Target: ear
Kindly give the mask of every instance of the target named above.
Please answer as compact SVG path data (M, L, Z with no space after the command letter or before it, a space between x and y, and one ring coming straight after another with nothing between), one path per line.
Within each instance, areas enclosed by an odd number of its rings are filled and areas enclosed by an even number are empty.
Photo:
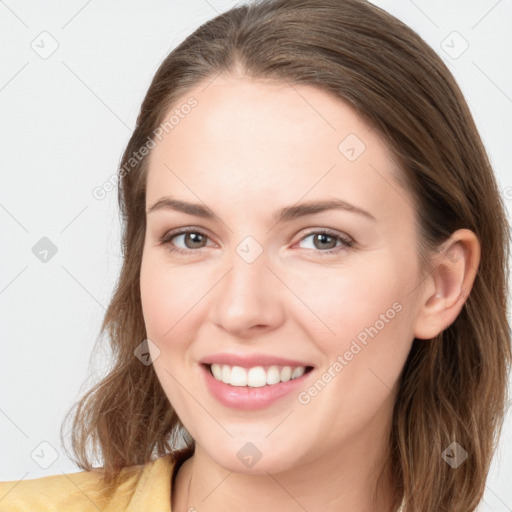
M419 299L418 310L414 323L414 337L420 339L430 339L434 337L452 324L459 314L472 288L480 260L480 244L478 239L472 231L467 229L461 229L454 232L450 237L433 256L433 270L424 281Z

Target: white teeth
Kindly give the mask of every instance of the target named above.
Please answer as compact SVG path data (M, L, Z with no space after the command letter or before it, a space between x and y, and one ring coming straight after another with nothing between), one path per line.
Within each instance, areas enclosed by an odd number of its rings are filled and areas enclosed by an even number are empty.
M305 371L305 367L297 367L299 368L294 368L291 375L291 379L294 379L299 377L303 375Z
M270 385L279 383L280 381L280 372L278 367L276 366L272 366L267 370L266 375L266 384Z
M248 377L246 371L242 368L236 366L231 369L231 373L230 380L228 383L234 386L246 386L247 384Z
M250 387L261 387L267 385L273 385L282 382L286 382L302 376L306 370L304 366L293 368L290 366L282 366L284 367L272 366L266 368L259 366L248 369L238 366L221 365L215 363L211 365L211 371L215 379L234 386L239 387L249 386Z
M213 364L212 363L211 368L212 373L216 380L222 381L222 370L219 364Z
M266 385L266 373L263 367L256 367L250 368L248 372L243 368L239 367L239 371L246 373L247 377L247 385L250 387L261 387ZM233 367L231 372L233 376L234 371L237 367ZM236 386L236 383L231 384Z
M291 379L292 373L292 369L290 366L286 366L281 369L280 378L281 382L285 382Z
M229 384L230 382L231 370L229 367L225 366L223 366L222 369L222 380L224 383Z

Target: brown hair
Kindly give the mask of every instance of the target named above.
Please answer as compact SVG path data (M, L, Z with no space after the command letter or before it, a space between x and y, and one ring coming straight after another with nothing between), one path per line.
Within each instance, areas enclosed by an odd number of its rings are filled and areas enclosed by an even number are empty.
M151 365L140 364L133 351L146 337L140 298L139 277L145 230L145 178L148 158L127 165L177 103L199 84L215 79L220 73L315 86L349 103L386 141L400 164L400 175L414 201L419 231L418 253L427 276L429 255L458 228L472 229L481 243L481 261L472 290L455 322L432 340L415 340L400 378L389 442L392 473L397 489L396 501L405 498L405 511L473 511L483 496L488 471L502 427L507 400L507 373L512 359L506 308L509 246L508 223L493 171L465 100L452 75L437 54L411 29L383 10L363 0L262 0L236 7L202 25L171 52L158 69L143 102L132 136L122 158L119 174L119 202L123 224L123 267L101 329L109 335L114 361L111 371L76 404L71 443L80 468L92 469L89 447L104 460L105 478L114 478L123 467L147 462L166 453L174 454L182 427L161 386ZM443 460L441 453L455 440L468 454L468 459L455 470Z

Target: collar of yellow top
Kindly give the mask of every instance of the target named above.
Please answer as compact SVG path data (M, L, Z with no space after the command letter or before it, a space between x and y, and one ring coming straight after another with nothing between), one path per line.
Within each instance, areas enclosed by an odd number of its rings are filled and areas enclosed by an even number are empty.
M142 510L154 510L160 512L171 512L171 488L176 471L184 460L190 456L189 450L181 450L171 455L169 454L158 458L151 462L145 465L132 495L130 502L126 508L126 512L139 512ZM111 503L113 508L109 506L106 512L115 511L115 504Z

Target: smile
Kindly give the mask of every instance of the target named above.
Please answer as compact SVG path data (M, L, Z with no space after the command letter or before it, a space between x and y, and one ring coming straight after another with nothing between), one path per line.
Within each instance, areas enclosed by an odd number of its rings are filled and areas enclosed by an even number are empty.
M213 398L227 408L249 411L263 409L287 397L289 399L298 393L314 375L312 366L259 366L243 367L217 363L203 364L199 365L207 389Z
M211 373L216 380L235 387L262 387L267 385L271 386L301 377L307 371L307 367L303 366L296 367L286 366L278 366L274 365L269 367L257 366L246 368L239 366L233 366L225 364L217 364L215 363L210 365L210 369Z

